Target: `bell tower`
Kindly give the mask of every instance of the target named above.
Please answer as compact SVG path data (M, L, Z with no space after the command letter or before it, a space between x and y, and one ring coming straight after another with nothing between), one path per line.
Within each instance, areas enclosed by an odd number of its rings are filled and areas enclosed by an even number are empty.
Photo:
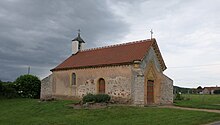
M81 38L80 33L80 28L78 31L78 36L72 40L72 54L75 54L79 51L83 50L85 46L85 43L83 39Z

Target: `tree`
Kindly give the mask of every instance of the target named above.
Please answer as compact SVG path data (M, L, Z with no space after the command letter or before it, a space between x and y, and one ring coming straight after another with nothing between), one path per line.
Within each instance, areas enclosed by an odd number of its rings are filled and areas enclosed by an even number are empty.
M13 98L17 98L18 96L17 92L15 88L14 83L10 82L2 82L0 79L0 97L5 98L9 98L7 99Z
M202 90L202 87L200 86L196 89L201 90Z
M0 79L0 97L2 93L3 84L2 86L2 81Z
M216 94L220 94L220 90L216 90L212 93Z
M200 85L199 88L198 86L196 90L198 94L203 91L202 87Z
M40 96L40 88L41 82L38 78L38 77L31 75L22 75L20 76L16 79L14 83L16 87L16 89L18 93L21 97L28 98L39 98Z

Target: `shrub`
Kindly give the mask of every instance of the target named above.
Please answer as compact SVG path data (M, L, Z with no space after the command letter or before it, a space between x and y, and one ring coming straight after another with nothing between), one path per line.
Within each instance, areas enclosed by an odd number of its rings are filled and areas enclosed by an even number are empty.
M183 100L184 98L185 97L181 97L183 96L179 93L177 93L175 97L175 100Z
M13 83L9 82L4 83L6 82L0 82L0 96L4 98L14 98L18 97L18 95L16 89L14 87Z
M90 93L86 95L83 97L83 103L90 102L95 102L95 95L94 95Z
M102 102L106 102L110 101L110 97L111 98L109 95L105 94L98 94L94 97L96 97L95 100L96 98L95 102L99 103Z
M1 80L0 81L0 96L2 92L2 85L3 87Z
M17 98L18 96L17 91L15 90L16 89L8 85L4 85L2 88L2 96L9 99L13 98Z
M0 81L0 96L2 96L3 92L3 86L1 80Z
M212 93L216 94L220 94L220 90L216 90Z
M18 93L21 97L28 98L39 98L40 96L40 88L41 82L36 76L30 75L22 75L16 79L14 83L15 83L16 89Z
M110 101L111 97L109 95L105 94L97 94L95 95L91 94L87 94L87 95L83 97L83 103L90 102L92 102L101 103Z

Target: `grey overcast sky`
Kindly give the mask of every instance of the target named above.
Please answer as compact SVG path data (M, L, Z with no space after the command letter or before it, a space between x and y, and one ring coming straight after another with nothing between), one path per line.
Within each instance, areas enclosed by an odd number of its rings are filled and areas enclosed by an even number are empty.
M27 67L31 65L31 73L38 76L39 78L43 78L50 74L49 70L59 64L71 54L71 39L75 37L77 33L77 29L81 29L82 35L87 44L87 48L103 46L150 38L150 29L152 28L154 32L153 36L157 41L168 69L164 73L174 80L174 85L185 87L212 86L220 85L220 0L0 0L0 79L4 81L14 81L19 75L27 73Z

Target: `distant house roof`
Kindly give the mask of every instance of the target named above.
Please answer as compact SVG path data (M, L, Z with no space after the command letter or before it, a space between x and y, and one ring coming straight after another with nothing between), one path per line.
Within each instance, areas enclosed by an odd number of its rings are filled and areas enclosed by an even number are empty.
M164 71L166 68L165 64L163 60L155 39L149 40L151 39L146 39L148 40L143 40L132 42L121 44L92 49L84 50L80 51L75 54L72 55L63 62L53 69L50 71L62 70L92 67L104 66L119 65L126 64L130 64L137 60L141 61L144 57L145 55L148 51L151 46L153 47L155 51L161 66Z
M207 89L209 91L216 90L220 90L220 87L204 87L203 90Z

